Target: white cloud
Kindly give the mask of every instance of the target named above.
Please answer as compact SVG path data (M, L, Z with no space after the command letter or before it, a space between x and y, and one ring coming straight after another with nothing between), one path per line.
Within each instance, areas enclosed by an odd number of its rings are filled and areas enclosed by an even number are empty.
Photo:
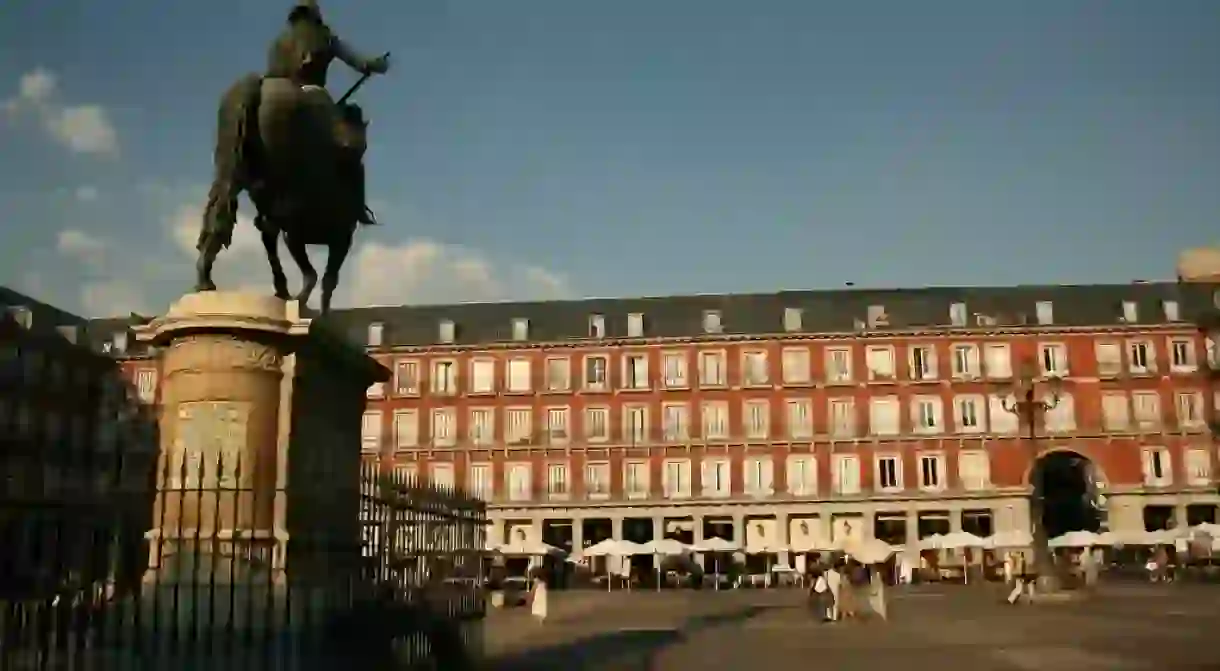
M569 283L559 274L537 266L498 262L482 251L426 239L385 240L394 232L388 225L362 230L344 266L335 302L336 307L507 300L532 300L570 297ZM176 208L163 224L161 243L136 249L114 244L78 230L60 231L56 252L91 269L93 278L82 283L78 300L87 313L94 316L125 314L129 312L158 313L193 283L197 240L202 214L200 206L189 205ZM217 258L213 279L223 290L247 290L271 294L271 274L260 238L249 215L241 215L235 230L232 245ZM281 243L280 254L293 293L300 288L300 276L291 257ZM313 265L321 275L327 259L324 247L310 247ZM312 304L316 308L321 288L315 292Z
M96 187L85 185L77 188L73 194L76 200L83 202L92 202L98 199L100 193Z
M118 152L119 144L117 132L105 108L96 104L67 105L60 102L60 91L57 75L44 68L38 68L20 77L16 94L1 105L8 117L15 118L28 114L36 118L46 132L55 140L73 152L87 154L112 155Z

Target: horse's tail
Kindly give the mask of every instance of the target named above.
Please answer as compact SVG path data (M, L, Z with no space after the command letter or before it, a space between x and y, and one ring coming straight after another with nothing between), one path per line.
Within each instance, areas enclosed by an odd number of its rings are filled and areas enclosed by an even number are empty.
M256 165L258 158L256 145L259 134L259 109L261 102L262 76L252 73L241 78L224 93L218 111L217 137L214 155L215 176L208 198L199 244L201 251L207 244L229 247L237 213L237 199L241 192L253 186L253 180L258 179Z

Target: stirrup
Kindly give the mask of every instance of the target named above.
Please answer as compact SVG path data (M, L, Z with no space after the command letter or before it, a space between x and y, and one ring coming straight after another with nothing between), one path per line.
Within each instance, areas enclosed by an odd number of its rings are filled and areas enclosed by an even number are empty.
M357 218L358 222L364 225L379 225L375 215L367 205L362 207L361 213Z

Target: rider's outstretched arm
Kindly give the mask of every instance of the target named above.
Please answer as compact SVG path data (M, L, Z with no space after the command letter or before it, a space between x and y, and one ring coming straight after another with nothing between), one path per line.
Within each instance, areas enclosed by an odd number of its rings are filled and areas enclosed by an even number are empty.
M384 66L380 58L371 59L363 56L353 49L342 40L335 36L333 43L335 56L344 63L355 70L362 73L379 72L384 71Z

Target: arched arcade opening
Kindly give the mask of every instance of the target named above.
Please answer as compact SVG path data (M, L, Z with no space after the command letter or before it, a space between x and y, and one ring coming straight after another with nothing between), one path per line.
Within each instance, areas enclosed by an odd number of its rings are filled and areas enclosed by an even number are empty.
M1034 506L1030 513L1038 515L1048 538L1052 538L1071 531L1100 531L1104 515L1099 503L1097 484L1098 479L1096 467L1090 459L1076 452L1068 450L1055 450L1044 454L1038 458L1031 472L1031 480L1034 490Z

